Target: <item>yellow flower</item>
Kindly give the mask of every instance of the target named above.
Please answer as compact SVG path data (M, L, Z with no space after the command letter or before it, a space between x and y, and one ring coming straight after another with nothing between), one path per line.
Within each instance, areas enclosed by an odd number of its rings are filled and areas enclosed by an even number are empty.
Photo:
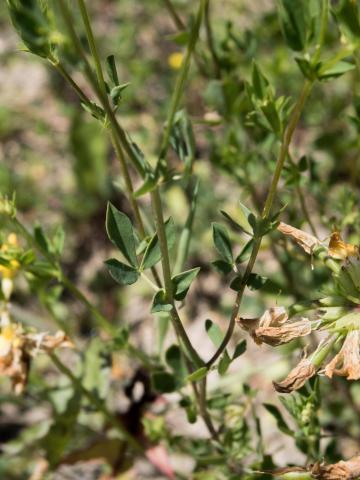
M183 61L184 56L183 53L179 52L174 52L176 53L172 53L168 58L168 63L171 68L175 70L176 70L180 69Z

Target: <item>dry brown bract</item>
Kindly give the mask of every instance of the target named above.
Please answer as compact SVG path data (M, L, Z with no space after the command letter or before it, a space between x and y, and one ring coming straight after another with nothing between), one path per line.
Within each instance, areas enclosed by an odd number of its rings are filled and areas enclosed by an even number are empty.
M357 456L347 461L340 461L337 463L331 465L319 464L319 463L314 465L311 470L311 474L313 478L323 480L353 480L357 479L360 475L360 456Z
M10 324L2 328L0 336L0 375L8 376L12 380L13 388L16 394L21 394L26 384L27 380L31 357L35 356L39 353L50 352L55 349L61 347L73 347L73 345L64 332L59 331L54 336L43 333L25 333L20 325Z
M358 380L360 377L360 354L359 347L360 333L357 329L348 333L340 351L325 367L325 373L330 379L334 375L344 376L349 380Z
M288 322L288 316L285 309L282 306L268 309L259 319L252 319L238 318L237 320L241 328L249 332L252 337L257 344L265 343L272 346L276 346L287 343L296 338L305 336L311 333L311 323L306 318L293 322Z
M281 222L278 227L278 230L285 235L290 236L306 253L311 254L315 247L321 245L321 242L314 236L292 226Z
M308 358L303 358L299 363L288 375L281 383L273 382L274 388L280 393L290 393L297 390L303 386L305 382L316 374L316 369L315 367Z

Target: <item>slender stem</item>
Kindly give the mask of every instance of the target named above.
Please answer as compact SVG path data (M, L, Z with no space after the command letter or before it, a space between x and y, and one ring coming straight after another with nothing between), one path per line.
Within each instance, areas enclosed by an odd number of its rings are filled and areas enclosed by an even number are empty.
M96 73L100 89L106 97L106 86L101 64L100 58L98 52L95 40L91 26L86 6L84 0L77 0L77 1L83 21L88 42L92 56L94 61Z
M63 77L70 85L80 98L85 104L89 104L92 102L91 101L84 92L79 86L73 79L69 73L67 71L64 65L59 61L55 60L50 62Z
M278 158L276 164L269 191L265 203L262 214L262 219L268 219L271 211L281 173L286 159L290 143L294 132L297 125L306 100L312 88L312 82L306 81L302 90L299 98L294 108L287 127L285 130ZM226 348L232 336L242 300L246 285L254 266L262 241L262 237L255 237L252 252L244 273L240 287L236 297L227 331L221 344L217 350L207 363L208 368L216 361Z
M126 163L121 145L117 137L110 128L108 124L106 124L115 152L120 164L121 173L124 179L129 201L133 210L136 222L139 230L140 236L142 239L146 237L146 234L141 214L140 207L134 195L134 189L128 168ZM76 82L75 82L62 63L57 61L51 61L52 65L56 68L71 86L81 99L86 103L90 103L90 100ZM156 267L152 267L152 273L158 286L161 287L161 281L157 272Z
M164 0L165 5L174 21L174 22L176 26L179 30L186 30L186 26L177 12L171 1L172 0Z
M211 25L210 16L210 0L209 0L206 5L204 17L204 21L206 33L207 42L214 66L215 76L217 79L221 79L221 69L219 60L218 56L216 52L214 39Z
M174 273L176 274L181 272L185 264L188 254L190 245L192 228L196 209L198 193L198 182L197 182L194 189L189 213L184 226L179 240L179 244L177 252L177 256L174 268Z
M151 287L155 292L159 291L159 287L152 282L147 276L144 272L141 272L141 276Z
M151 193L151 197L154 213L161 254L161 258L164 281L166 295L169 302L173 307L170 313L173 326L177 334L180 338L188 354L196 367L200 367L203 366L203 362L192 345L176 309L173 294L173 290L171 278L171 270L164 222L161 199L158 188L157 186Z
M189 40L179 75L176 82L174 91L171 99L169 111L167 117L164 134L161 142L157 168L164 169L167 165L167 161L166 157L170 141L170 136L176 112L182 96L190 65L191 57L194 51L198 38L204 12L208 0L200 0L200 4L193 27L191 31Z
M57 0L60 7L60 10L74 47L84 65L84 71L89 81L100 101L106 114L114 133L118 138L129 158L138 172L143 177L145 177L145 168L139 160L132 148L125 132L120 125L117 120L114 112L110 105L107 97L99 86L98 81L92 70L73 25L74 23L69 9L65 0Z
M297 185L296 189L299 199L302 211L305 218L314 236L318 238L318 234L315 226L308 211L304 195L300 185Z
M312 62L314 65L318 62L324 42L327 29L328 22L329 8L329 0L322 0L322 6L321 19L319 35L318 39L318 43L316 47L315 53L313 57Z
M217 431L214 426L210 415L208 411L206 406L207 386L207 379L205 376L200 383L200 391L198 397L199 406L201 415L213 439L218 442L219 440L219 436Z
M76 377L70 369L64 365L62 361L52 351L48 355L56 367L65 375L70 379L74 386L76 388L81 391L84 396L95 406L98 411L102 412L107 421L116 429L132 448L139 452L143 452L143 449L139 442L130 434L122 424L119 418L118 418L109 411L103 401L86 388L83 385L80 379Z

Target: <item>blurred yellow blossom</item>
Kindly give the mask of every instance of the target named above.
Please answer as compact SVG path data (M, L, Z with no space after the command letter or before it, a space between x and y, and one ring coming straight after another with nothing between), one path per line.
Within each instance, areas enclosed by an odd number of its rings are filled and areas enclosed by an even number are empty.
M173 52L168 58L168 63L171 68L175 70L176 70L180 69L183 61L184 56L182 52Z

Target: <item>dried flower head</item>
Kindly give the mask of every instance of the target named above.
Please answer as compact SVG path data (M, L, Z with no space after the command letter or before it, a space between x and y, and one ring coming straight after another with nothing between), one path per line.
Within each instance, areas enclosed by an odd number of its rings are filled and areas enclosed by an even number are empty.
M331 234L328 250L329 255L335 258L341 259L345 259L352 256L359 256L359 247L351 244L345 243L341 237L339 232L336 231Z
M360 377L360 351L359 346L360 338L360 334L359 330L355 330L348 333L340 351L325 367L325 375L330 378L334 375L344 376L349 380L358 380Z
M311 254L316 246L321 245L321 242L314 236L292 226L282 222L278 226L278 230L285 235L291 237L306 253Z
M299 363L288 375L282 382L273 382L274 388L280 393L290 393L299 389L305 384L307 380L311 378L315 375L317 370L315 366L310 359L304 357Z
M353 480L357 479L360 475L360 456L356 456L351 459L347 461L342 460L334 464L317 463L311 467L311 473L312 477L316 479L327 480Z
M55 349L61 347L73 347L72 343L64 332L59 331L54 336L46 333L25 333L21 325L11 323L2 327L0 335L0 375L4 375L8 377L12 380L13 388L16 394L20 394L24 389L27 381L31 358L36 356L39 353L50 352Z
M268 309L259 319L252 319L238 318L238 322L241 327L249 332L256 344L266 343L272 346L276 346L287 343L296 338L305 336L311 333L311 324L309 320L305 318L293 322L289 322L288 315L284 307L277 307Z

